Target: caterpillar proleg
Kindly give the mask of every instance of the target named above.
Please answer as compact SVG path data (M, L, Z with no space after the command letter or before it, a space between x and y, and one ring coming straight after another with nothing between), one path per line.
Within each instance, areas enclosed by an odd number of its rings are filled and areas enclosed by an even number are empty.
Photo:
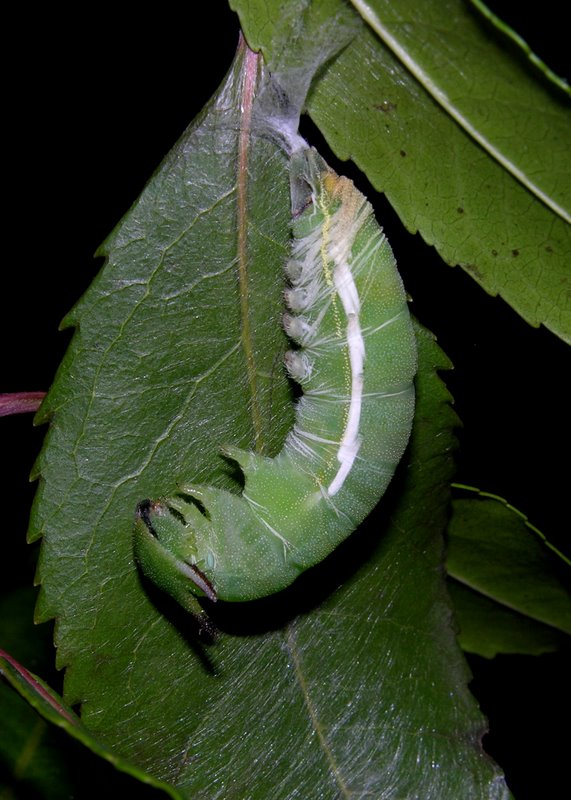
M296 346L286 356L287 370L304 390L296 405L295 423L277 457L271 458L232 447L222 452L241 466L245 481L242 495L205 485L184 484L175 496L157 501L144 500L137 506L134 542L136 559L146 575L192 613L200 613L194 595L229 601L244 601L272 594L288 586L304 571L321 561L362 522L386 490L409 439L414 409L415 342L405 294L389 244L373 216L371 205L347 178L336 175L313 149L304 148L292 155L291 174L293 216L291 257L285 269L289 285L285 291L284 329Z

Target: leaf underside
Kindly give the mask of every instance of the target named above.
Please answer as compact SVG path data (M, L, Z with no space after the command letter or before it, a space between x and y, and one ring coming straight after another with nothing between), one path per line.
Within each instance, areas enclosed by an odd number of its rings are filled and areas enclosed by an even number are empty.
M419 329L418 411L410 448L389 493L367 524L329 559L281 595L251 604L218 605L211 613L222 634L213 646L200 643L190 620L141 580L132 558L131 533L135 504L145 497L169 494L182 479L239 487L232 467L217 452L221 444L257 445L276 453L292 420L291 391L281 365L286 342L280 326L283 265L289 237L288 159L256 115L244 120L245 88L252 79L252 55L242 48L223 86L164 162L134 206L103 246L106 266L67 319L77 330L39 417L51 424L37 468L40 482L31 520L30 539L41 538L39 619L57 618L58 665L67 667L64 695L69 706L81 702L82 723L120 756L177 787L184 797L351 797L506 798L505 782L480 748L483 721L466 686L469 676L454 638L442 574L442 530L445 523L456 419L436 370L448 365L429 335ZM236 274L246 247L247 281ZM250 325L247 338L242 320L245 302ZM237 177L236 162L248 165ZM254 90L265 79L256 72Z

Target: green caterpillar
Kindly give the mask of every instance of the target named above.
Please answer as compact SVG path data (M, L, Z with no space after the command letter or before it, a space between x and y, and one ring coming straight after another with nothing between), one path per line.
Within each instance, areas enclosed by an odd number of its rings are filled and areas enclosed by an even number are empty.
M415 342L405 294L390 246L374 218L370 204L347 178L336 175L313 149L304 148L292 155L291 176L293 213L291 258L286 267L287 276L285 330L297 347L286 354L286 365L291 377L301 385L303 394L297 402L295 424L275 459L231 447L221 451L240 465L246 481L241 495L205 485L184 484L175 496L157 501L145 500L137 506L134 540L135 556L144 574L200 620L203 612L194 596L241 602L275 593L291 584L302 572L321 561L360 524L382 496L407 445L414 411Z

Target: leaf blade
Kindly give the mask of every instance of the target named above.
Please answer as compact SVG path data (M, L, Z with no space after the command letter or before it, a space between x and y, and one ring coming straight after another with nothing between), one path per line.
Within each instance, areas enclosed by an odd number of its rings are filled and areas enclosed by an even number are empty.
M570 182L553 165L566 162L568 153L565 144L571 131L568 120L561 114L562 106L531 79L522 74L514 60L502 53L492 40L486 38L476 20L458 4L426 3L412 8L402 4L396 10L393 4L378 0L366 3L361 0L350 0L356 10L431 96L460 126L472 138L523 185L566 222L571 223L571 209ZM517 129L525 139L530 122L528 110L530 106L552 121L533 134L551 154L549 167L533 148L522 150L512 132ZM473 85L486 88L482 96L474 96ZM510 119L502 119L507 105L511 110ZM465 41L474 41L473 45L466 48Z
M239 295L233 267L236 254L236 154L240 132L243 53L216 98L170 154L131 211L102 246L109 261L92 286L67 317L66 324L80 325L42 411L41 420L53 420L36 470L42 475L31 519L30 540L42 537L39 573L42 584L36 615L39 622L57 615L58 664L62 666L79 661L86 667L67 670L66 696L72 704L99 690L104 697L122 685L117 673L130 673L136 665L140 633L161 625L163 619L147 595L133 563L131 535L136 503L146 496L172 493L185 477L235 486L235 477L218 451L232 433L233 443L248 447L254 440L247 379L240 337ZM278 447L292 414L289 387L280 363L286 340L280 326L282 306L282 273L289 233L289 191L285 154L268 137L259 139L257 160L250 164L252 179L257 178L264 205L252 199L249 231L258 271L254 292L260 399L264 407L269 449ZM146 680L140 673L132 688L137 703L164 710L165 698L151 691L145 700ZM167 623L160 638L167 650L180 648L179 634ZM159 730L140 747L154 759ZM101 717L101 731L118 723L111 703L109 724ZM108 630L124 642L117 650L110 642ZM86 645L81 629L94 632ZM231 409L230 420L216 408ZM123 616L122 604L131 609L128 619Z
M453 604L459 627L458 641L464 651L491 659L499 654L538 655L557 651L563 644L565 636L554 629L510 609L471 589L464 584L449 578L448 588Z
M449 543L447 561L449 574L456 580L502 605L567 634L571 633L571 596L555 567L564 565L556 562L524 517L499 498L485 496L473 499L456 499L453 504L453 512L449 526Z

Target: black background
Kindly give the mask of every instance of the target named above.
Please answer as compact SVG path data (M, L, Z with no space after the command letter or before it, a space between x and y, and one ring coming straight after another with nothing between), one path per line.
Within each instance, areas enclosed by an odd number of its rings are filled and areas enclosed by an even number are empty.
M185 12L168 3L128 18L100 6L83 8L81 19L59 9L17 13L8 30L14 52L5 66L4 125L4 197L1 392L47 389L71 335L56 331L59 321L89 285L98 267L91 255L128 209L158 164L221 81L232 60L238 33L237 19L223 0L219 0ZM446 376L462 425L457 480L505 496L553 540L569 552L567 499L569 435L561 426L567 415L568 349L546 329L532 330L501 299L489 297L460 269L451 269L417 236L408 235L383 197L376 208L394 249L418 319L434 332L456 368ZM566 774L570 743L566 734L571 710L568 689L570 651L539 657L468 658L475 676L473 689L491 724L486 746L505 770L516 799L557 796ZM30 416L0 420L3 449L4 521L0 578L4 590L32 580L35 549L24 545L28 512L34 489L26 480L43 438L43 429L32 429ZM552 0L526 13L515 1L492 4L556 71L569 77L564 35L567 31L556 2ZM331 164L352 177L370 198L374 194L364 178L329 154L317 131L305 120L303 130Z

